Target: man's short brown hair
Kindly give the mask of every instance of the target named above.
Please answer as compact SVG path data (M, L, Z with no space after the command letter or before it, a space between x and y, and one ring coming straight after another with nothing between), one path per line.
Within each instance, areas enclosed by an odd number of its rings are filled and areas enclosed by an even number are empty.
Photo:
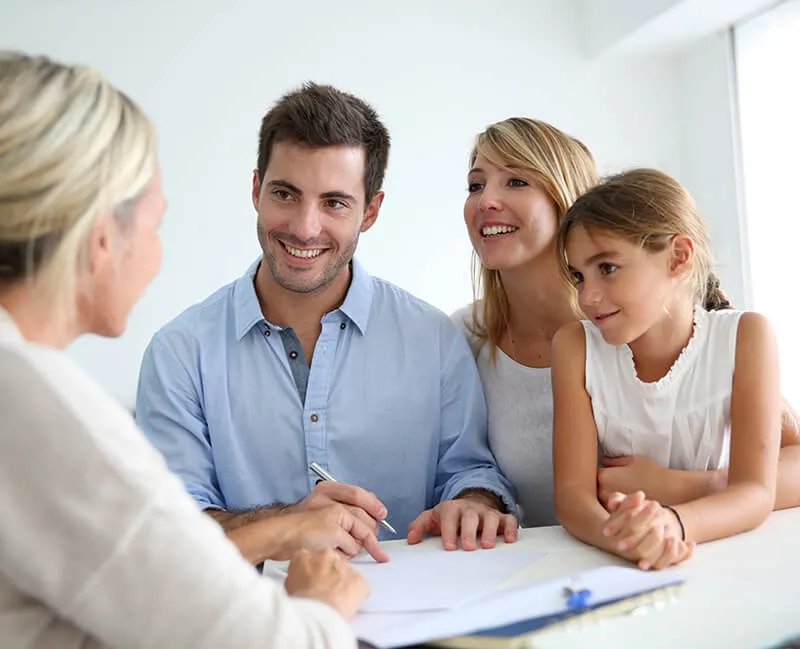
M373 108L361 99L330 86L307 82L300 88L284 95L264 116L260 130L257 170L262 182L268 165L273 145L280 142L290 142L314 148L333 146L360 146L365 152L364 182L366 202L370 201L381 188L388 161L390 139L388 131Z

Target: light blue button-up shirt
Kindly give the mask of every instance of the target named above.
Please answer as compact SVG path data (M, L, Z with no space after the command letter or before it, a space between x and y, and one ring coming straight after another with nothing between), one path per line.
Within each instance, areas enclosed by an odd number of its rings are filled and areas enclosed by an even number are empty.
M475 361L462 334L445 314L389 283L372 277L354 260L351 285L341 307L325 316L309 370L294 332L265 321L252 283L259 262L254 263L244 276L178 316L156 334L145 352L140 375L136 411L136 420L201 507L236 511L298 502L312 491L318 478L307 467L317 461L340 481L355 484L375 493L388 508L388 519L403 537L409 525L421 512L470 488L485 488L497 494L512 513L515 509L512 487L499 470L487 442L487 412ZM381 539L392 537L381 528Z

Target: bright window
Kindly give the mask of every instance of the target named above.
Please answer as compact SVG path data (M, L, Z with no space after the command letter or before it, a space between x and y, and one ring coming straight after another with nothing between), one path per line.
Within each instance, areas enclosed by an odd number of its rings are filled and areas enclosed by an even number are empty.
M749 261L752 307L769 317L778 335L781 360L782 391L795 407L800 407L800 309L798 305L798 281L800 277L800 0L783 3L737 27L735 33L737 83L742 159L742 183L747 235L744 245L745 258Z

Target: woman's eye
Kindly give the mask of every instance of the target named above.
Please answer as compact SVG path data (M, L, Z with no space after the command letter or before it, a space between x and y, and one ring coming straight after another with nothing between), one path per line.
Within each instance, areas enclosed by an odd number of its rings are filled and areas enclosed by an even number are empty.
M583 277L582 273L573 270L571 273L572 277L572 281L575 286L576 286L583 282Z
M511 178L513 179L509 180L509 185L513 187L523 187L528 186L528 184L525 180L518 178Z
M599 269L602 275L607 275L615 272L619 268L614 264L606 263L602 263L599 265Z
M468 193L474 193L481 190L484 186L480 183L476 182L470 182L468 185Z

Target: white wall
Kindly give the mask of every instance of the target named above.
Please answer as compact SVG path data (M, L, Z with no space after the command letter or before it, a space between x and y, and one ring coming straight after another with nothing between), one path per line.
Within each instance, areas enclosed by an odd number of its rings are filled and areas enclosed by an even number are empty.
M739 192L739 170L738 121L735 108L734 91L735 86L730 31L725 31L707 37L679 57L681 144L681 180L694 197L707 220L717 263L717 271L723 287L735 305L741 308L751 307L748 256L746 252L746 232Z
M739 127L736 105L735 64L731 39L731 26L773 6L776 0L638 0L635 4L619 0L581 0L584 14L583 31L586 51L591 56L605 60L625 61L643 56L668 56L675 63L677 91L680 149L678 178L692 193L708 222L721 282L735 304L743 308L752 307L746 225L741 197Z
M677 55L697 45L704 39L727 30L730 26L769 8L782 0L581 0L584 15L585 50L592 56L624 56L659 53Z
M162 159L169 209L162 231L166 257L161 274L134 313L127 333L120 341L84 340L70 351L126 405L133 403L141 352L154 331L182 309L239 275L258 254L253 210L249 202L250 173L255 161L258 125L263 112L279 95L306 79L333 83L372 102L383 116L395 140L386 185L387 198L378 226L363 237L358 254L369 269L449 311L470 300L470 247L461 218L468 152L474 135L489 122L517 114L541 117L582 138L593 149L604 172L632 165L650 165L681 175L678 75L671 61L608 62L587 60L582 51L579 4L560 0L417 0L399 3L323 2L144 0L122 3L103 0L0 0L0 45L95 65L138 100L155 120L161 133Z
M621 48L638 33L649 29L649 25L655 25L662 16L683 2L683 0L605 0L581 0L583 11L586 40L586 52L593 56Z

